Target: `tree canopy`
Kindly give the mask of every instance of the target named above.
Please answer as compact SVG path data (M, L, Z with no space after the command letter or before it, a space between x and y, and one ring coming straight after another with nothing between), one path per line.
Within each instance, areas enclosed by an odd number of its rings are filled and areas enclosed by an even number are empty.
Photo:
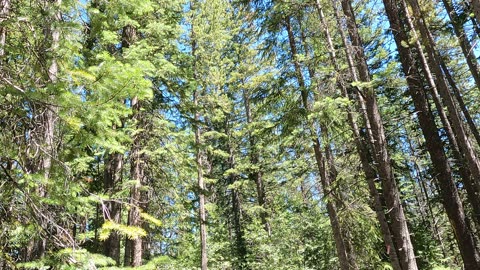
M421 269L480 269L480 73L479 69L480 1L434 0L121 0L0 0L0 269L339 269L343 270L374 269L412 270Z

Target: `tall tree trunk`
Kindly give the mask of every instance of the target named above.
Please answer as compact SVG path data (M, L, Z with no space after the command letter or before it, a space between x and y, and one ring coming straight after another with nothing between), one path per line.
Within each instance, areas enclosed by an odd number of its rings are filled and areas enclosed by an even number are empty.
M267 221L266 204L266 199L265 188L261 170L262 169L258 168L259 162L259 155L256 148L256 139L255 135L250 132L248 134L249 143L250 159L250 164L254 167L253 172L249 173L249 178L255 182L257 194L257 201L259 206L263 208L260 214L260 218L266 232L271 236L271 230L269 222ZM247 124L251 124L253 122L253 118L251 110L251 106L249 93L244 89L243 94L244 104L246 116Z
M422 79L419 73L419 69L410 48L405 47L402 43L408 41L404 26L400 18L401 15L397 0L383 0L386 12L388 17L402 65L403 72L405 73L410 94L412 98L426 143L426 147L429 153L440 188L440 192L445 209L453 227L460 251L463 257L465 269L476 269L480 268L478 256L472 235L467 226L463 206L461 201L453 178L451 169L444 151L444 147L438 133L433 114L430 110L423 87Z
M479 211L479 197L475 195L478 191L478 189L474 184L470 170L464 165L466 162L459 149L457 141L441 100L433 75L430 69L430 65L424 53L423 47L420 42L420 38L418 37L417 32L404 2L402 1L405 12L405 20L410 30L410 32L414 40L415 47L417 50L417 56L421 64L424 77L427 81L431 94L447 136L450 144L452 154L457 163L459 172L467 192L468 199L474 209L475 214Z
M388 153L385 133L374 91L371 87L359 94L365 98L366 114L371 127L374 153L374 159L377 164L377 171L382 184L385 199L391 220L391 228L397 251L400 264L403 269L417 269L416 259L411 241L406 219L400 199L399 193L391 165L391 161ZM342 0L341 2L343 11L346 17L347 28L352 45L356 49L350 52L354 54L355 65L351 66L353 75L357 71L361 82L369 82L371 80L363 48L363 43L358 32L358 27L355 21L355 17L350 0Z
M415 21L419 30L428 59L429 66L435 76L435 85L442 99L443 103L447 108L450 122L459 146L460 151L468 162L469 168L476 182L477 187L480 186L480 163L476 154L473 149L472 145L463 125L462 118L451 95L444 75L441 68L440 56L436 50L433 38L423 18L421 10L417 0L408 0L412 8L413 12L419 16Z
M118 191L121 187L123 168L123 154L119 153L110 153L105 169L104 178L104 189L111 195ZM114 259L119 266L120 264L120 247L121 237L119 233L115 231L110 234L108 238L104 243L104 254ZM141 244L141 238L126 241L125 250L124 263L128 265L133 264L133 256L137 253L136 264L141 264L141 255L142 251ZM139 142L134 138L134 145L132 150L131 167L131 178L140 182L143 175L143 169L140 164L142 162L138 156L139 149L134 148L138 146ZM128 25L122 28L121 52L135 42L137 38L136 30L132 25ZM110 215L108 218L117 224L121 223L121 214L122 208L120 202L111 200L107 203ZM128 223L140 223L139 211L137 207L132 207L128 213ZM136 202L140 201L140 195L139 186L132 187L131 201ZM136 114L140 111L138 100L135 96L131 102L132 108ZM139 253L140 258L138 258Z
M409 28L411 29L410 32L414 40L414 44L417 51L417 56L421 64L424 77L427 81L431 95L444 128L450 144L452 154L458 167L459 173L462 179L467 192L468 199L474 210L477 223L479 225L480 201L479 195L477 196L479 189L475 183L475 179L473 179L469 168L465 164L467 163L459 148L457 140L441 100L435 81L434 77L430 69L429 61L427 59L424 53L423 47L420 42L420 38L418 37L417 32L407 9L405 9L405 3L403 3L405 12L405 20ZM452 85L456 85L455 84L452 80Z
M144 183L145 154L141 153L144 143L145 135L143 130L134 135L132 147L130 154L130 178L136 182L130 191L130 208L128 214L128 225L138 227L142 227L142 222L140 217L140 213L142 206L142 193L141 188ZM142 263L142 254L143 250L142 245L142 238L138 237L134 239L126 239L125 246L124 265L128 266L139 267ZM145 116L141 111L141 103L138 99L138 97L131 98L132 118L135 122L136 128L143 129L145 124L143 117ZM128 25L123 28L122 39L122 49L130 47L133 43L137 41L137 32L134 26Z
M236 259L234 263L235 269L245 269L247 261L247 248L244 236L244 231L242 227L242 211L241 206L240 191L236 187L231 190L232 216L233 214L233 225L235 233L234 244ZM233 146L228 142L229 158L229 168L234 169L236 165L235 162L235 158ZM232 173L229 177L229 183L234 184L238 179L238 175ZM231 135L228 129L226 133ZM226 122L226 127L228 124Z
M242 216L241 211L241 204L239 192L238 190L232 190L232 208L234 225L235 235L235 247L237 258L237 264L235 269L245 269L247 261L247 249L244 236L244 232L241 223ZM236 177L235 175L231 177Z
M324 124L320 123L321 135L324 142L324 157L318 157L322 160L325 159L323 168L327 170L328 179L332 182L326 184L331 186L337 178L338 173L335 167L334 158L329 142L330 140L328 130ZM345 250L350 269L358 269L356 261L355 251L352 242L351 235L348 229L344 228L345 225L337 221L339 225L341 237ZM338 216L337 213L343 202L341 200L345 197L340 194L335 194L334 190L332 190L327 193L335 198L334 203L335 208L331 212L333 216ZM306 40L305 34L302 28L300 27L301 40L303 45L305 57L310 60L309 49ZM309 65L308 70L310 79L315 78L315 70ZM315 98L319 98L323 95L320 86L317 86L316 93L314 93ZM308 103L303 106L307 109L309 107ZM309 123L312 128L314 123ZM315 143L320 143L319 140L313 142ZM297 74L301 74L301 72L297 70ZM338 221L338 218L334 219ZM328 212L328 205L327 210Z
M345 205L345 202L343 201L346 197L339 188L334 186L335 182L337 179L338 173L334 162L334 158L330 144L330 136L328 130L326 126L320 123L320 127L322 134L322 139L324 143L324 150L327 169L328 175L328 179L331 180L329 189L328 194L332 195L335 199L334 203L338 212L342 205ZM344 244L349 264L350 269L358 269L356 256L352 241L352 237L348 227L344 223L343 225L338 218L338 222L340 222L341 236Z
M463 184L467 192L467 199L473 210L474 221L478 229L480 229L480 187L476 183L474 177L470 171L470 169L467 165L468 163L465 159L465 157L461 155L460 151L451 127L448 124L448 128L446 130L452 149L452 153L455 160L455 164L463 181ZM476 138L478 133L471 117L463 102L463 98L460 96L459 91L452 79L450 73L442 63L442 68L444 71L448 81L449 81L453 92L456 97L460 107L461 107L467 121L472 128L472 132ZM440 108L439 98L435 96L433 97L439 100L437 102L437 110L444 110ZM441 115L445 115L444 111Z
M470 1L471 5L471 8L476 20L477 24L479 24L480 22L480 1L478 0L472 0Z
M42 173L45 179L49 178L52 165L52 158L55 157L55 148L54 144L55 138L55 127L58 109L54 104L55 97L54 93L48 92L46 99L46 104L39 104L37 110L32 109L34 116L37 112L39 121L36 126L37 132L33 131L30 139L36 141L34 147L40 155L39 159L30 169L30 173ZM61 0L56 0L51 2L48 8L52 9L53 13L48 22L43 30L45 43L40 46L39 59L43 65L48 66L47 72L44 76L44 82L47 84L55 84L58 80L58 66L56 57L53 55L49 55L49 51L55 53L58 49L60 38L60 33L59 28L53 25L61 20L60 6L62 2ZM27 249L26 260L33 260L43 257L46 251L48 237L44 236L39 239L32 239ZM47 197L46 185L40 184L37 191L39 197ZM42 218L39 225L48 233L50 233L51 227L47 221ZM51 44L49 48L43 45L47 44ZM8 3L5 3L8 7Z
M416 176L418 184L420 187L420 193L421 191L420 197L423 196L423 200L425 205L427 206L427 210L425 214L421 214L426 216L425 217L429 226L433 232L435 238L439 244L442 250L442 252L445 258L447 257L447 253L439 228L438 228L436 216L434 214L433 209L431 205L431 201L428 194L427 188L425 183L426 179L422 173L422 169L417 161L417 154L415 150L414 142L413 138L408 138L408 145L410 150L410 154L413 158L413 171L416 172Z
M44 155L42 167L43 167L44 173L45 178L49 178L50 174L50 170L52 165L52 157L54 157L54 139L55 119L57 111L57 108L49 106L46 110L45 125L45 150L46 154ZM58 82L58 65L57 61L55 57L53 57L50 65L48 71L48 81L53 84ZM54 52L58 50L60 38L60 30L56 27L50 26L51 38L51 46L50 50ZM53 22L57 22L61 21L60 6L62 2L61 0L54 0L54 8L56 9ZM54 95L51 95L49 99L54 100Z
M443 59L439 59L441 60L441 66L447 80L456 99L458 103L458 106L462 112L468 125L468 126L476 141L478 146L480 146L480 134L472 117L468 110L468 109L464 101L459 88L457 86L452 76ZM479 83L478 89L480 90L480 85Z
M10 11L10 0L0 0L0 25L8 18ZM3 59L2 59L5 54L5 47L6 41L7 27L5 26L0 26L0 63L1 63ZM3 75L3 73L0 69L0 75L4 76Z
M349 256L346 246L338 216L336 206L329 198L326 203L328 215L333 232L337 254L339 258L340 266L341 270L358 269L354 262L349 262L349 257L351 258L354 256ZM320 141L314 132L314 127L313 123L308 123L311 134L314 138L313 143L314 152L322 186L324 196L329 197L332 195L331 184L334 179L330 179L329 171L326 158L325 157L321 150L321 145ZM294 35L292 30L290 18L288 16L285 20L292 60L301 92L302 105L307 112L311 109L308 100L308 93L306 89L306 85L301 70L300 64L296 58L297 52ZM322 130L322 132L327 132L326 130Z
M208 270L207 243L207 231L205 202L206 200L205 196L206 190L204 180L204 175L203 168L205 159L205 154L202 148L202 141L201 136L202 132L201 125L200 114L198 109L200 96L199 89L195 89L193 95L193 104L195 109L194 116L194 139L196 147L196 155L195 157L197 169L197 179L199 203L199 221L200 229L201 261L201 270ZM197 46L196 35L194 26L192 23L191 29L192 55L194 59L193 62L193 73L194 81L198 79L196 54ZM193 9L193 3L191 3L191 9Z
M380 225L381 231L392 266L394 270L401 270L396 249L392 238L390 230L375 182L378 177L371 163L372 162L372 158L367 146L367 142L362 138L354 118L353 112L349 110L347 114L348 120L353 133L356 147L360 157L363 171L364 171L372 201L372 205ZM323 30L327 40L327 48L329 52L331 61L337 73L341 71L336 59L336 55L329 29L324 17L322 8L319 0L316 0L316 6L321 22ZM338 86L341 90L343 96L350 99L349 93L343 81L339 79ZM347 43L343 28L339 21L338 23L340 31L345 48ZM337 8L335 14L338 21ZM350 58L351 56L347 51L347 57ZM354 62L350 59L350 63ZM353 73L352 77L356 75Z
M316 160L317 167L319 171L324 196L328 198L326 203L327 211L332 228L337 254L339 258L340 264L340 269L344 270L353 269L358 269L356 266L350 267L349 256L345 242L344 237L339 220L336 206L329 197L332 196L331 181L329 176L326 162L325 157L321 151L320 142L318 139L315 139L314 144L314 152Z
M123 165L123 154L114 152L108 154L105 165L104 174L104 185L105 193L111 196L118 192L122 181ZM104 255L105 255L115 260L118 265L120 264L120 243L121 237L119 233L114 230L104 242L103 247ZM105 204L106 208L102 211L107 214L106 218L117 224L121 224L121 209L122 211L121 203L114 199L107 201Z
M378 176L372 165L373 159L367 145L367 141L360 134L359 129L354 119L353 112L349 111L347 115L349 123L352 129L357 150L359 154L363 170L364 171L373 205L380 227L385 244L387 253L389 256L394 270L400 270L401 268L398 258L397 250L390 230L380 197L375 182ZM336 60L336 54L327 24L325 20L319 0L316 0L316 5L327 40L328 48L331 60L337 72L339 72L340 68ZM336 3L332 1L335 10L334 14L336 18L339 28L345 50L347 49L348 42L340 21L338 10L335 5ZM339 80L338 85L344 97L351 99L350 95L352 91L349 91L342 80ZM353 61L350 52L346 50L347 62L353 67ZM357 102L361 103L359 110L365 112L363 102L360 98ZM364 117L367 130L371 130L370 126L368 122L368 118ZM357 76L355 72L350 75L356 80Z
M197 176L199 192L199 206L200 228L201 252L201 270L207 270L207 240L206 221L205 198L205 192L206 192L203 175L203 166L204 154L201 148L201 130L198 124L200 120L200 115L197 111L195 114L195 120L197 123L195 129L195 143L197 146L196 160L197 168ZM194 105L198 107L198 91L195 91L194 96Z
M142 259L145 261L150 261L152 258L153 244L151 243L155 243L152 236L148 234L149 228L149 224L146 222L142 222L142 226L145 231L147 232L147 236L142 239ZM141 199L141 204L142 208L148 211L150 204L150 203L152 196L152 191L153 190L149 189L147 190L142 192L140 197ZM148 185L148 179L146 174L144 180L145 185Z
M261 221L263 225L265 230L270 237L271 233L271 227L267 219L266 198L265 188L263 178L263 173L259 169L255 168L255 171L248 176L254 179L256 187L258 206L262 207L260 215ZM252 152L252 164L258 164L259 162L258 155ZM255 145L255 140L252 138L250 141L251 149L254 149Z
M132 243L133 241L127 238L126 238L125 242L124 251L124 266L130 266L132 263ZM130 214L132 211L130 208L128 215L127 225L128 224L130 224ZM132 190L130 193L130 202L131 200L132 194Z
M135 185L131 187L130 196L130 209L128 215L128 226L142 227L142 221L140 217L140 213L144 202L142 194L141 187L145 184L144 177L145 164L146 158L145 154L141 153L143 147L145 136L144 132L141 132L134 135L132 148L130 154L131 172L130 170L131 179L135 181ZM126 239L125 248L125 260L124 264L136 267L140 266L142 263L142 255L143 251L142 244L142 238L138 237L134 239ZM140 103L136 97L131 100L131 105L134 112L133 119L137 121L137 127L141 129L144 127L144 122L142 118L144 116L141 112L141 101Z
M477 60L476 61L475 53L468 39L457 13L454 9L451 0L442 0L444 7L447 12L454 31L470 71L478 88L480 89L480 77Z
M427 59L428 64L424 64L424 71L428 72L430 67L433 72L434 77L430 74L425 74L430 78L435 78L432 90L437 89L441 98L448 110L448 122L452 124L453 136L450 135L452 142L456 140L458 150L454 148L454 155L458 151L456 158L460 160L464 160L465 164L459 164L463 179L467 189L467 194L472 205L475 211L475 221L480 222L479 216L480 206L478 192L480 189L480 163L478 157L474 151L470 141L463 125L462 119L458 111L447 85L446 79L442 70L442 60L435 48L435 44L432 36L423 18L420 7L417 0L409 0L413 11L419 17L415 20L425 46L428 58ZM416 35L414 26L410 21L408 11L405 7L405 12L407 19L412 28L412 32ZM455 89L457 87L452 79L451 83ZM440 111L441 105L437 103L437 107ZM421 50L421 46L418 45L418 50ZM445 74L449 74L447 69ZM465 168L466 164L470 165Z

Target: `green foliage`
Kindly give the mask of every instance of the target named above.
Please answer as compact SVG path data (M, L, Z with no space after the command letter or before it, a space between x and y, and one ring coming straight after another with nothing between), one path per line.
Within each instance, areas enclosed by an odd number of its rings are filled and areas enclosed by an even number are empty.
M112 231L115 231L121 234L121 235L125 235L128 239L135 239L137 238L146 236L146 231L141 228L129 226L124 225L115 223L109 220L107 220L102 226L99 236L100 241L101 240L106 240L109 236Z
M23 263L18 264L17 266L22 269L50 269L67 270L71 270L90 269L98 267L103 267L115 264L114 260L108 257L104 256L100 254L93 254L83 249L75 249L67 248L58 251L45 257L38 261Z
M12 1L8 14L0 14L0 34L6 34L0 57L0 226L0 268L43 269L198 269L200 262L199 193L206 195L208 260L210 269L336 269L340 266L326 203L335 204L345 240L351 242L358 269L393 269L389 263L348 118L350 112L363 137L368 135L356 95L372 94L376 96L385 131L391 163L412 237L417 262L420 269L458 269L460 255L455 246L454 235L439 199L439 191L413 109L385 21L384 9L371 1L354 1L354 8L371 75L370 82L354 80L349 67L338 26L331 1L318 1L325 16L325 26L313 1L183 1L149 0L31 1ZM478 123L480 93L470 75L454 36L445 25L443 8L434 2L421 1L440 53L458 85L474 120ZM321 174L312 145L317 138L323 155L329 149L333 166L326 171L332 179L328 194L320 182ZM127 249L134 239L141 239L144 247L142 266L129 268ZM119 234L120 263L99 253L105 252L104 241ZM107 171L112 153L122 157L115 176L119 180L110 187ZM119 221L110 220L108 207L115 202L121 208ZM329 29L336 57L334 66L324 28ZM457 184L469 217L472 212L466 198L463 184ZM199 169L203 173L206 190L199 190L197 179ZM139 224L133 225L130 213L138 214ZM412 47L416 40L409 38L401 46ZM341 92L342 84L351 92L347 99ZM291 41L286 30L287 21L294 34ZM135 170L142 167L142 179L135 178ZM130 40L126 39L129 26L135 30ZM52 35L57 29L60 36L57 44ZM458 169L453 167L454 177L459 178ZM58 72L48 70L56 64ZM293 56L291 42L297 50ZM201 134L196 142L195 130Z

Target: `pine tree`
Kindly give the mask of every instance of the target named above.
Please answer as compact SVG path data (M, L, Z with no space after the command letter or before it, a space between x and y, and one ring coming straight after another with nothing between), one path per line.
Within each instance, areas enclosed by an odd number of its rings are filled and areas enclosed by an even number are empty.
M480 221L478 146L479 95L475 43L480 35L477 1L384 0L382 7L371 1L186 1L149 0L145 1L50 1L0 0L0 217L0 269L95 269L99 268L186 269L382 269L479 268L478 233Z
M423 92L423 85L420 77L417 65L409 48L403 44L407 38L398 14L406 14L400 13L396 2L390 1L384 1L385 8L390 22L391 27L395 32L394 36L395 40L409 88L409 93L412 97L415 106L418 113L419 122L425 137L427 150L429 151L434 168L436 172L445 209L452 223L461 253L464 260L465 269L474 269L477 264L477 255L474 247L472 235L466 224L465 215L462 203L459 197L458 192L451 174L451 168L447 162L447 158L443 149L443 145L437 132L437 128L427 100Z

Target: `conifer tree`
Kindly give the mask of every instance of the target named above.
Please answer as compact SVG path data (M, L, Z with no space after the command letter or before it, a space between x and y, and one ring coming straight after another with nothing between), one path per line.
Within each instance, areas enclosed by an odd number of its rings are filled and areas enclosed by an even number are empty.
M381 7L374 1L300 1L156 0L138 1L114 0L64 1L0 0L0 235L0 269L257 269L480 269L478 242L480 218L480 175L478 122L480 115L476 42L480 34L477 1L384 0Z
M437 132L437 128L427 100L423 92L423 84L420 77L417 65L410 49L401 42L407 40L405 31L402 27L402 22L399 17L399 14L408 15L399 12L398 2L385 0L384 3L391 27L395 32L394 36L397 48L399 52L402 65L409 87L409 93L418 112L419 122L425 137L426 142L426 146L430 154L435 171L436 171L444 206L453 226L466 269L474 269L478 263L478 255L475 248L472 235L466 223L464 209L452 176L451 168L447 161L442 142Z

